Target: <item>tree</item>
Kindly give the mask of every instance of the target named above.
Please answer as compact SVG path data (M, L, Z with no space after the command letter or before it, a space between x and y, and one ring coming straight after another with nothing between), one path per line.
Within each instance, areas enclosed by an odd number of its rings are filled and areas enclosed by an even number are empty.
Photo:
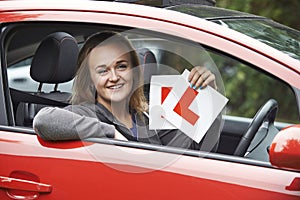
M286 25L295 29L300 30L300 22L299 24L300 14L299 10L300 8L300 0L242 0L244 1L238 0L216 0L216 6L250 13L262 16L264 16L280 23Z

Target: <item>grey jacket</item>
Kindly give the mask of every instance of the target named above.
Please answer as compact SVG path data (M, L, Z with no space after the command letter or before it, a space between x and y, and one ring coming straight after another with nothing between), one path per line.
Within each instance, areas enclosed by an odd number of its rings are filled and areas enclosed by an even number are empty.
M35 117L33 122L33 126L38 135L45 140L76 140L88 138L102 138L104 137L113 138L115 133L115 129L119 131L126 138L131 141L137 141L147 143L193 149L200 149L206 151L215 151L218 143L219 136L216 123L217 120L201 142L198 144L179 130L175 129L171 130L163 130L159 131L153 130L149 130L148 123L148 119L146 115L142 119L136 114L134 114L138 135L138 138L134 137L131 131L127 127L114 117L112 113L101 104L89 104L85 103L80 105L71 105L64 108L48 107L41 109Z

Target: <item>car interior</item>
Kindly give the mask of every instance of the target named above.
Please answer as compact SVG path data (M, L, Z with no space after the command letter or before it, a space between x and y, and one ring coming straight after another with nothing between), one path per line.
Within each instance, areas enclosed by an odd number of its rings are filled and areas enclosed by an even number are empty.
M94 24L71 23L35 22L18 24L8 24L5 30L5 39L6 65L8 70L15 65L29 58L33 58L30 67L30 78L40 84L37 88L30 88L30 92L21 90L17 88L13 88L8 85L10 94L7 102L12 102L8 107L12 107L9 118L9 126L23 128L31 131L26 131L33 134L32 126L32 121L37 112L43 107L48 106L57 106L62 107L68 105L68 101L71 91L60 91L59 86L63 83L72 81L76 71L76 65L78 53L81 45L89 35L106 29L125 32L136 48L143 68L145 82L144 87L146 97L148 98L150 80L152 75L163 74L180 74L184 69L182 66L189 69L194 65L193 60L195 56L188 52L193 51L200 46L189 42L181 44L181 39L172 36L170 40L164 40L165 35L159 34L154 32L141 30L136 30L132 28ZM257 160L268 162L268 154L267 149L275 135L279 130L288 125L287 123L274 123L278 105L276 101L270 100L265 107L261 108L268 120L265 124L266 117L257 113L256 118L264 126L258 126L249 130L249 125L254 122L249 118L242 118L231 116L225 116L217 152L226 155L235 155L243 157L247 149L240 149L242 137L249 132L251 141L257 132L261 133L259 137L255 137L249 148L253 149L248 153L248 157ZM197 60L206 60L208 47L201 47L198 51L204 54L196 54ZM132 141L125 144L121 142L120 145L126 145L137 146L140 148L153 148L146 144L136 144ZM43 84L52 84L54 88L50 91L43 91ZM183 47L175 53L168 50L174 48L174 44ZM88 139L88 141L96 141L107 142L98 138L99 139ZM219 85L223 94L224 87L221 82ZM193 49L187 51L187 47ZM263 156L260 155L263 150ZM168 67L163 66L172 66L172 68Z

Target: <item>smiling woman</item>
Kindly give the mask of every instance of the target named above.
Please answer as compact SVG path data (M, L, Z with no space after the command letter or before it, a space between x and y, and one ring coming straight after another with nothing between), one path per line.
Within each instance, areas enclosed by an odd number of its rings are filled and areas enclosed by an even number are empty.
M96 101L102 104L111 112L113 107L120 112L120 115L127 113L128 115L129 113L128 101L131 108L135 110L140 114L147 110L146 100L143 93L142 87L143 81L141 72L141 68L137 68L139 65L139 61L137 55L129 41L119 34L112 32L101 32L101 34L95 34L88 39L83 47L79 56L79 66L76 78L75 79L72 98L72 104L78 104L84 102L95 103L95 93L96 95ZM118 116L123 119L132 117L129 116ZM114 106L121 106L121 107L117 108Z
M33 123L35 129L42 138L48 140L64 140L83 139L91 137L113 137L117 139L137 141L154 144L171 146L194 149L200 149L202 143L196 143L189 137L177 129L161 131L149 130L147 114L148 108L147 102L143 90L143 78L139 61L137 54L129 40L119 33L111 31L102 31L91 36L87 39L80 52L78 62L78 69L75 77L71 102L74 104L63 109L57 108L43 108L36 116ZM197 66L192 69L188 78L192 88L206 87L209 83L215 85L215 75L204 67ZM206 148L201 150L212 151L216 151L218 137L212 136L215 140L207 140L213 143ZM218 119L215 124L219 124Z

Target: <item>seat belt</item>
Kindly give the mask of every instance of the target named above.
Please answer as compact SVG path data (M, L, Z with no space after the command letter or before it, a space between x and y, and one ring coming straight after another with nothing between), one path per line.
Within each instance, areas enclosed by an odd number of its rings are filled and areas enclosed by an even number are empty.
M26 92L17 90L13 88L9 88L10 90L10 92L13 102L18 103L22 102L29 103L42 104L52 106L59 106L64 107L69 105L71 104L67 103L50 99L36 95Z

